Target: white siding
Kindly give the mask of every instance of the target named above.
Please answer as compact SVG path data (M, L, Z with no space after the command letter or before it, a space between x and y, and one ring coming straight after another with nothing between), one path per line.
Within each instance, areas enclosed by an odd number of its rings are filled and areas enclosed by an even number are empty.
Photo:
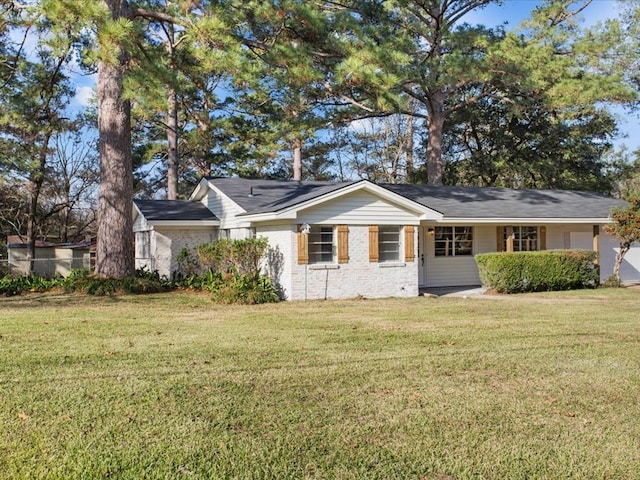
M136 232L145 231L150 229L144 216L140 214L138 214L135 219L133 225L133 231Z
M610 236L605 234L601 234L600 238L601 262L601 281L604 282L613 272L613 268L617 251L619 251L619 244L615 239ZM623 282L640 282L640 244L635 243L624 257L620 271L620 277Z
M319 224L382 225L397 225L418 224L418 218L416 214L382 199L368 192L358 191L353 193L302 211L298 215L299 223Z
M473 252L472 256L446 257L435 257L435 236L427 233L426 252L426 287L456 286L480 285L478 268L473 256L476 254L496 251L496 226L473 225ZM459 226L470 226L468 224Z
M427 235L426 251L426 287L480 285L480 280L477 266L473 257L434 257L434 240L433 235ZM580 224L554 225L546 225L546 249L593 248L593 224ZM497 225L475 225L474 230L474 255L478 253L495 252L497 245ZM611 247L607 247L609 253L604 253L604 246L602 246L601 275L608 270L610 275L613 263L608 257L615 253ZM634 275L639 276L640 264L640 247L639 249L637 266L634 271L631 265L634 261L630 261L626 274L629 279Z
M214 188L209 187L207 193L201 202L216 215L220 221L220 229L233 229L238 227L243 221L236 218L237 214L245 213L245 211L234 202L231 199Z

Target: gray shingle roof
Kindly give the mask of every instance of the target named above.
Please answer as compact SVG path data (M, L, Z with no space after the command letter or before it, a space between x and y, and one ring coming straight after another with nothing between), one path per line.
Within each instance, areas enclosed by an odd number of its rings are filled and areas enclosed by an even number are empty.
M202 203L182 200L141 200L137 199L133 201L146 219L152 221L173 221L196 220L217 220L217 217L205 206Z
M459 187L398 184L380 186L442 213L445 217L470 218L515 218L519 219L534 218L607 218L613 206L625 205L623 201L592 192L553 190L520 190L501 188Z
M313 199L342 188L357 182L303 182L280 180L270 180L208 177L207 180L222 191L249 214L277 212L305 201Z
M445 217L498 219L509 218L519 219L534 218L607 218L613 206L624 205L623 201L592 192L549 190L520 190L501 188L436 186L399 184L382 184L381 187L443 214ZM250 214L275 212L318 197L358 182L303 182L230 178L208 178L209 182L217 187Z

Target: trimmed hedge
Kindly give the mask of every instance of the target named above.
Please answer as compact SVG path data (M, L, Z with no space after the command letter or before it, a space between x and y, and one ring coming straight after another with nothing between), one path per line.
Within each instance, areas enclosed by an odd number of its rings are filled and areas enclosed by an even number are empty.
M599 286L599 269L596 263L596 252L585 250L549 250L547 251L486 253L474 255L478 266L481 280L484 287L500 293L514 293L593 288Z

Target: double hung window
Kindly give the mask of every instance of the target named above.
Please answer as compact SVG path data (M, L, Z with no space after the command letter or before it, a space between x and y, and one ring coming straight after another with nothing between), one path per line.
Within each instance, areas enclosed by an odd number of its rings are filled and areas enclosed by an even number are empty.
M333 226L314 225L310 227L308 235L308 247L309 263L311 264L324 263L330 263L334 261L334 230Z
M401 228L398 226L379 226L378 233L378 262L395 262L400 261L400 247L401 249L400 236Z

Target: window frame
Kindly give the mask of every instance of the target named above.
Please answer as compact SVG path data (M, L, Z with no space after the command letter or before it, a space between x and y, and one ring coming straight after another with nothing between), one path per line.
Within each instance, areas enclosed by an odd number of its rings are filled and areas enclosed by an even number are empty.
M336 263L336 227L333 225L311 225L307 234L308 264L313 265L331 264ZM326 238L330 234L331 241L329 243ZM314 239L319 236L321 237L318 241ZM322 242L322 236L324 236L325 240ZM320 251L323 247L325 251ZM330 254L330 260L328 257Z
M514 225L504 228L503 239L503 251L507 251L507 244L510 234L512 237L513 252L539 251L542 248L540 243L541 239L540 227L536 226L527 225L513 226ZM528 229L528 237L523 236L523 229ZM529 247L533 244L535 248L522 248L523 244L527 245ZM535 234L534 238L530 238L532 233Z
M402 227L398 225L379 225L378 230L378 263L395 262L401 262L402 244Z
M434 257L439 258L473 257L474 247L474 227L467 225L449 225L445 226L434 226ZM446 230L449 230L448 238L442 238ZM445 242L445 247L439 248L437 244Z

